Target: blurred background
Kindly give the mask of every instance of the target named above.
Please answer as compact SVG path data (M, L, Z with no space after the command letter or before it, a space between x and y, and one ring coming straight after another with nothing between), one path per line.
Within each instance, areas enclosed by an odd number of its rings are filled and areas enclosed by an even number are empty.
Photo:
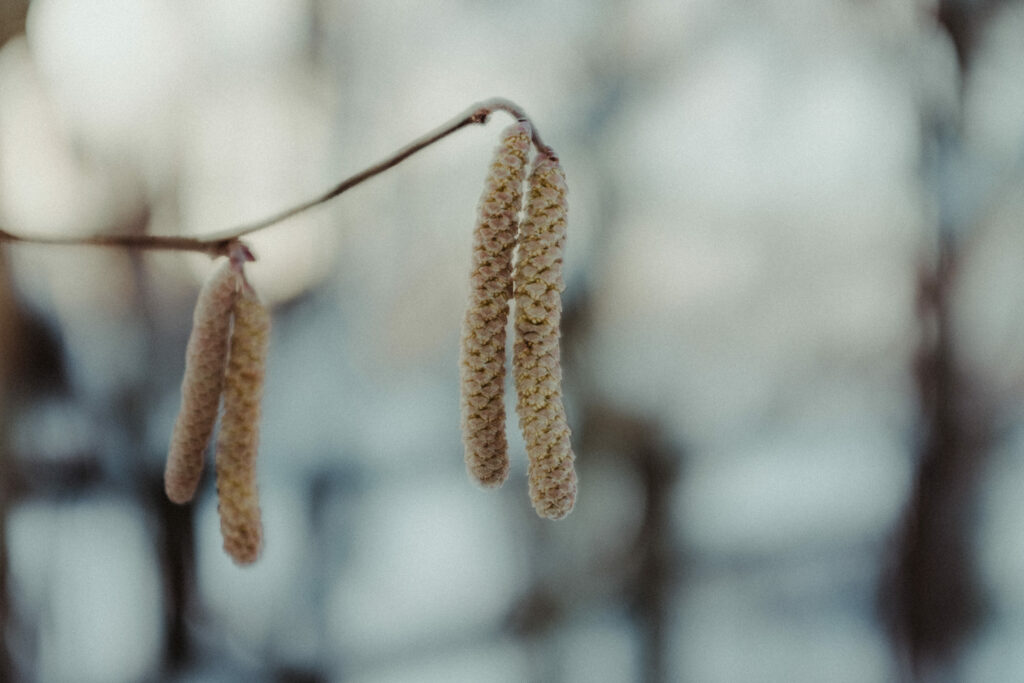
M0 255L0 681L727 682L1022 681L1024 676L1024 248L1024 2L1007 0L570 0L565 2L290 0L3 0L0 4L0 228L29 236L113 233L205 234L258 218L317 194L483 99L501 95L522 105L563 160L571 188L563 347L566 397L581 481L577 510L557 524L536 518L526 494L524 447L510 418L513 476L499 492L479 491L465 475L459 423L458 349L476 203L505 115L458 133L327 205L252 236L254 285L275 306L259 469L266 542L259 564L240 569L221 551L212 472L191 507L168 504L161 483L196 293L212 264L204 256L5 244Z

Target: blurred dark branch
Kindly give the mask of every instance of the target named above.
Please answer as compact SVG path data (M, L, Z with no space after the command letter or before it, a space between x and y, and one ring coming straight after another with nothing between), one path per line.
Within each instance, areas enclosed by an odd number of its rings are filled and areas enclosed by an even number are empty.
M1005 4L1005 0L941 0L935 10L935 18L951 38L955 48L961 72L965 73L970 69L982 28L991 18L994 13L1001 5Z
M214 256L226 256L239 238L274 225L322 204L396 166L416 153L469 125L485 124L494 111L504 111L519 120L530 123L533 133L533 142L539 153L556 156L553 150L543 142L538 131L524 110L510 101L498 97L472 106L464 112L373 165L349 177L320 195L255 222L243 224L221 231L198 237L165 236L135 233L125 234L104 234L80 237L74 236L33 236L16 234L0 229L0 242L48 245L110 247L149 250L190 251L204 253Z
M158 520L161 531L160 548L161 563L166 593L164 656L164 666L171 671L176 671L185 666L193 656L188 628L187 613L194 599L194 588L196 584L195 567L194 507L189 505L176 505L167 498L163 491L163 481L161 476L150 488L157 493L152 498L158 507Z
M13 630L12 607L10 598L8 546L6 533L7 527L7 514L13 494L15 474L15 466L8 447L9 421L8 405L12 397L10 374L13 358L22 338L16 324L18 310L13 297L5 261L0 257L0 631L3 635L0 641L0 681L14 680L15 670L10 646ZM0 47L11 38L22 33L24 29L28 6L27 0L9 0L0 4Z
M626 477L636 479L642 498L642 512L635 528L590 559L584 573L544 575L522 596L508 616L506 628L517 637L543 642L543 636L569 620L572 613L605 601L612 595L626 604L639 637L641 679L645 683L663 683L669 680L670 643L669 629L675 595L683 579L683 561L676 547L672 499L682 470L683 454L671 444L655 421L627 413L591 393L584 402L577 445L581 453L587 453L591 467L597 457L615 463ZM551 672L542 671L536 680L553 680Z
M669 633L674 597L683 579L684 562L676 547L675 516L672 503L685 461L685 452L668 437L656 419L622 409L591 384L593 371L583 359L586 355L586 341L592 333L594 307L591 287L578 281L566 301L562 319L565 371L575 387L576 440L581 480L585 483L589 468L610 467L635 482L641 496L642 511L635 527L621 537L613 539L583 566L566 563L576 571L564 572L564 566L540 576L508 615L507 629L518 637L543 643L543 636L568 621L571 613L608 600L610 595L628 605L630 620L635 624L640 652L639 661L643 683L663 683L670 680L669 664L672 653ZM541 665L536 681L556 680L557 664L547 670ZM613 209L598 222L615 214ZM544 552L557 552L552 548L544 548Z
M624 558L627 563L624 590L641 633L643 680L647 683L661 683L668 680L668 628L673 596L682 577L681 564L674 549L672 502L673 491L680 475L683 458L662 436L658 427L649 420L629 416L607 405L594 405L584 416L582 449L610 448L625 457L633 473L639 480L643 494L643 512L637 532Z
M889 613L895 644L913 681L926 681L950 663L981 618L982 603L973 561L973 510L977 499L979 482L991 441L992 414L961 369L951 325L950 301L956 278L956 257L950 242L944 242L936 265L922 268L918 278L919 310L922 332L914 367L921 423L917 465L910 498L897 539L895 565L885 588L885 608Z
M155 472L142 461L133 461L126 470L140 509L147 510L151 518L156 520L159 531L154 540L161 561L160 569L165 591L163 668L167 673L182 672L196 657L196 646L189 632L189 619L198 603L195 537L195 506L174 504L165 494L163 472ZM142 452L149 447L145 426L147 422L146 406L151 406L159 400L165 379L150 371L119 387L118 406L112 418L121 423L121 430L136 452ZM145 335L145 367L156 368L169 351L164 345L165 336L159 325L155 293L157 288L140 254L134 251L126 253L133 273L132 297L133 309L140 312L139 318ZM232 259L252 258L246 249L230 253ZM145 228L144 223L136 222L128 227L139 235ZM158 456L151 460L160 462Z
M923 112L924 188L926 199L937 207L937 248L918 270L916 286L919 340L913 366L920 422L916 466L910 497L897 535L894 562L883 583L882 598L904 674L913 681L946 680L952 664L983 615L982 597L974 564L974 513L979 495L979 484L994 437L994 408L982 386L965 371L955 333L953 302L959 280L958 272L976 220L963 187L966 164L961 111L939 109ZM962 94L970 76L979 37L1001 0L978 1L941 0L934 16L955 44L960 70L959 88Z
M5 0L0 6L0 46L4 45L8 40L20 34L24 33L28 6L28 0Z
M0 257L0 628L5 635L0 642L0 681L14 680L14 668L9 648L10 638L6 635L12 632L12 609L10 596L7 530L7 517L14 491L15 465L8 446L10 421L8 407L13 392L10 381L11 360L19 340L16 327L17 313L13 299L5 260Z
M32 640L12 602L9 566L10 550L7 537L9 511L41 478L57 485L65 481L69 470L76 470L75 476L89 474L78 468L84 463L77 459L62 461L60 470L26 467L25 461L17 457L11 445L11 429L17 424L25 405L33 397L58 392L64 386L63 367L57 356L57 345L46 326L19 306L6 257L0 252L0 626L3 636L0 640L0 681L15 681L24 673L16 665L24 662L24 657L16 658L12 653L24 654L26 640ZM44 372L37 372L38 367L46 368Z

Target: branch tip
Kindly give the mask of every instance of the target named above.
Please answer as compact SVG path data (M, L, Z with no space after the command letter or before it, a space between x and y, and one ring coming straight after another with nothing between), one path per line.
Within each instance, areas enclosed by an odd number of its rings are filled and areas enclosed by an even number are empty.
M233 239L225 242L221 248L222 253L226 254L237 271L241 269L245 262L254 262L256 258L247 244L237 239Z
M490 108L481 105L469 118L469 122L475 124L486 124L492 112Z

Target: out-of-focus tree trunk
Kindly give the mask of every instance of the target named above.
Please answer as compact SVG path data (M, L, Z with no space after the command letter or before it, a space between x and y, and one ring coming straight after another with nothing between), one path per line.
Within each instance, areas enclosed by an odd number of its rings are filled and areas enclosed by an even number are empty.
M959 652L982 617L983 603L974 564L975 513L981 480L993 442L994 409L978 379L967 375L955 333L952 302L956 290L964 242L970 238L960 204L965 200L960 185L969 185L962 175L966 167L961 111L923 111L923 134L925 193L938 208L937 225L938 244L933 256L922 265L917 276L919 335L914 371L920 426L917 442L917 459L911 494L896 540L895 559L883 587L883 608L890 621L895 646L905 675L915 681L945 680ZM950 38L957 55L961 96L969 79L982 29L1002 0L983 1L945 0L939 3L934 17Z
M5 0L0 6L0 45L4 44L11 38L24 32L28 6L28 0Z
M11 391L10 377L14 359L17 355L18 337L18 317L4 256L0 252L0 633L8 633L11 614L8 579L8 559L6 529L6 518L14 481L14 465L11 459L8 444L10 395ZM13 666L7 638L1 638L0 643L0 680L13 680Z
M0 252L0 634L9 634L11 607L9 598L6 517L14 478L13 465L10 460L10 451L7 445L10 386L10 381L13 359L18 356L19 330L17 309L13 296L6 260ZM7 0L0 4L0 48L13 37L24 32L29 0ZM14 670L7 637L0 639L0 680L13 680Z

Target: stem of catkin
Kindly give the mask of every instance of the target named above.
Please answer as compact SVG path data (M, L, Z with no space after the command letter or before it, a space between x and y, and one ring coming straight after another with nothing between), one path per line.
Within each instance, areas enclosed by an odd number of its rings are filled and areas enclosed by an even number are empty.
M567 221L566 183L564 173L557 159L541 153L536 159L530 178L525 210L519 233L519 246L514 275L514 293L516 305L514 350L513 359L519 421L526 442L530 495L535 509L540 516L552 519L562 518L573 509L577 492L577 481L570 441L570 431L562 401L560 351L561 292L564 288L562 261Z
M270 321L269 313L253 290L247 284L236 299L233 311L233 328L224 389L223 412L217 443L216 465L220 520L225 551L239 564L250 564L258 558L262 547L262 528L258 496L256 465L259 437L260 405L262 394L269 337Z
M239 275L227 261L216 269L200 291L194 313L192 330L187 346L185 371L181 389L182 397L180 410L172 433L164 477L166 494L171 501L181 504L192 500L202 474L205 452L213 431L224 380L232 308L239 282Z
M512 260L522 200L522 190L531 138L531 126L524 121L506 128L501 144L495 151L479 206L477 223L474 232L469 302L464 323L461 350L462 426L467 470L472 478L484 487L498 487L506 480L509 470L505 424L504 391L507 321L512 289Z

